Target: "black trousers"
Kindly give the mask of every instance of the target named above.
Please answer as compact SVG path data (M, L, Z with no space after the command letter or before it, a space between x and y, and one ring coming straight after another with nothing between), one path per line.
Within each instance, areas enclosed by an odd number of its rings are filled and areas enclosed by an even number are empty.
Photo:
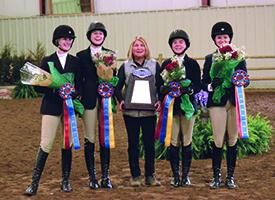
M123 115L126 127L128 138L128 152L130 169L132 177L138 177L142 174L141 173L139 165L139 147L140 133L140 129L141 127L143 143L145 148L145 177L153 176L153 174L155 171L154 165L155 159L155 141L154 137L156 126L156 116L142 117L133 117L125 115Z

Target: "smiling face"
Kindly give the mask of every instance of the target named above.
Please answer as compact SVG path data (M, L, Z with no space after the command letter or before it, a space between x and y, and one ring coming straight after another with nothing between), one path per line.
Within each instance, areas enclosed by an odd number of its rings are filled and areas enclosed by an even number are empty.
M91 39L92 43L96 44L97 45L101 45L104 40L104 33L102 31L96 30L98 31L93 31L91 34Z
M220 48L225 44L229 44L230 40L230 39L229 35L225 34L221 35L216 35L215 40L215 44Z
M71 47L73 40L72 38L60 38L58 43L60 48L66 51L69 51Z
M136 60L137 59L145 58L146 49L144 44L140 41L138 40L137 39L133 45L133 47L132 52Z
M172 48L175 53L179 54L183 52L186 47L186 43L185 40L181 38L176 38L178 39L174 39L172 43Z

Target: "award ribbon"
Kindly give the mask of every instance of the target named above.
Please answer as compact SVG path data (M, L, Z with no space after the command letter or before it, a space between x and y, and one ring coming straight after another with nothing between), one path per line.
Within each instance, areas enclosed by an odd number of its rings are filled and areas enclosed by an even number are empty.
M175 82L172 82L167 85L171 87L172 91L166 95L162 104L162 108L160 113L158 122L156 130L155 137L156 140L160 140L161 143L165 143L165 146L170 146L171 136L172 126L173 114L173 110L174 102L175 98L181 96L181 94L180 90L181 86L180 84Z
M60 88L59 93L62 99L63 99L64 113L64 139L65 149L70 149L70 138L69 134L70 130L69 128L69 124L71 124L71 128L74 146L75 149L80 149L79 141L78 136L76 121L74 109L72 100L70 96L71 92L74 92L75 90L71 83L64 83Z
M110 83L106 82L104 82L99 85L98 90L99 94L103 97L102 101L101 116L101 126L100 136L101 146L105 147L106 148L113 148L115 147L114 136L113 119L112 110L112 106L111 97L114 91L113 92L113 87Z
M234 72L233 77L233 83L235 86L235 91L236 105L237 121L239 132L239 137L242 138L248 138L248 133L247 118L246 109L244 88L243 85L245 85L248 80L248 77L246 72L242 70L238 70Z

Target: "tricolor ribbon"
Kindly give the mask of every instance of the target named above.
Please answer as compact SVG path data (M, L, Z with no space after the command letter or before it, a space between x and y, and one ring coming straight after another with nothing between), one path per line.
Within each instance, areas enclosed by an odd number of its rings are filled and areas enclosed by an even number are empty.
M246 105L244 89L243 85L245 85L248 80L248 77L246 72L242 70L238 70L234 72L233 77L233 82L235 85L235 89L236 107L237 121L239 133L239 137L242 138L248 138L248 129L247 122Z
M63 99L64 115L64 139L65 149L70 149L70 131L69 124L71 124L71 129L73 140L74 148L76 149L80 149L79 141L78 136L77 126L76 122L75 113L72 100L70 96L71 92L74 92L75 90L71 83L64 83L60 88L59 93L62 99Z
M180 84L175 82L172 82L167 85L171 87L172 91L166 95L162 104L162 108L160 113L158 122L155 134L155 138L156 140L160 140L161 143L165 143L165 146L170 146L171 136L172 129L173 111L174 102L175 98L181 96L181 94L180 90L181 86Z
M101 146L107 148L113 148L115 147L114 136L113 120L112 109L112 101L113 87L110 83L106 82L104 82L99 85L98 90L99 94L103 97L102 101L101 112L100 138Z

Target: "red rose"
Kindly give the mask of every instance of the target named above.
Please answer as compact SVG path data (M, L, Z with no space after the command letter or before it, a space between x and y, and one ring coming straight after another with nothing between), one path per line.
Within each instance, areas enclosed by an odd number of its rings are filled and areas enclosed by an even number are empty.
M176 62L172 62L172 66L175 68L178 67L178 63Z
M227 46L224 46L226 52L232 52L232 47L229 45L225 45Z
M94 54L95 57L98 58L99 58L99 53Z
M235 59L238 57L238 53L235 51L233 52L231 57Z
M171 71L173 69L173 65L170 63L167 65L166 65L164 69L168 71Z

